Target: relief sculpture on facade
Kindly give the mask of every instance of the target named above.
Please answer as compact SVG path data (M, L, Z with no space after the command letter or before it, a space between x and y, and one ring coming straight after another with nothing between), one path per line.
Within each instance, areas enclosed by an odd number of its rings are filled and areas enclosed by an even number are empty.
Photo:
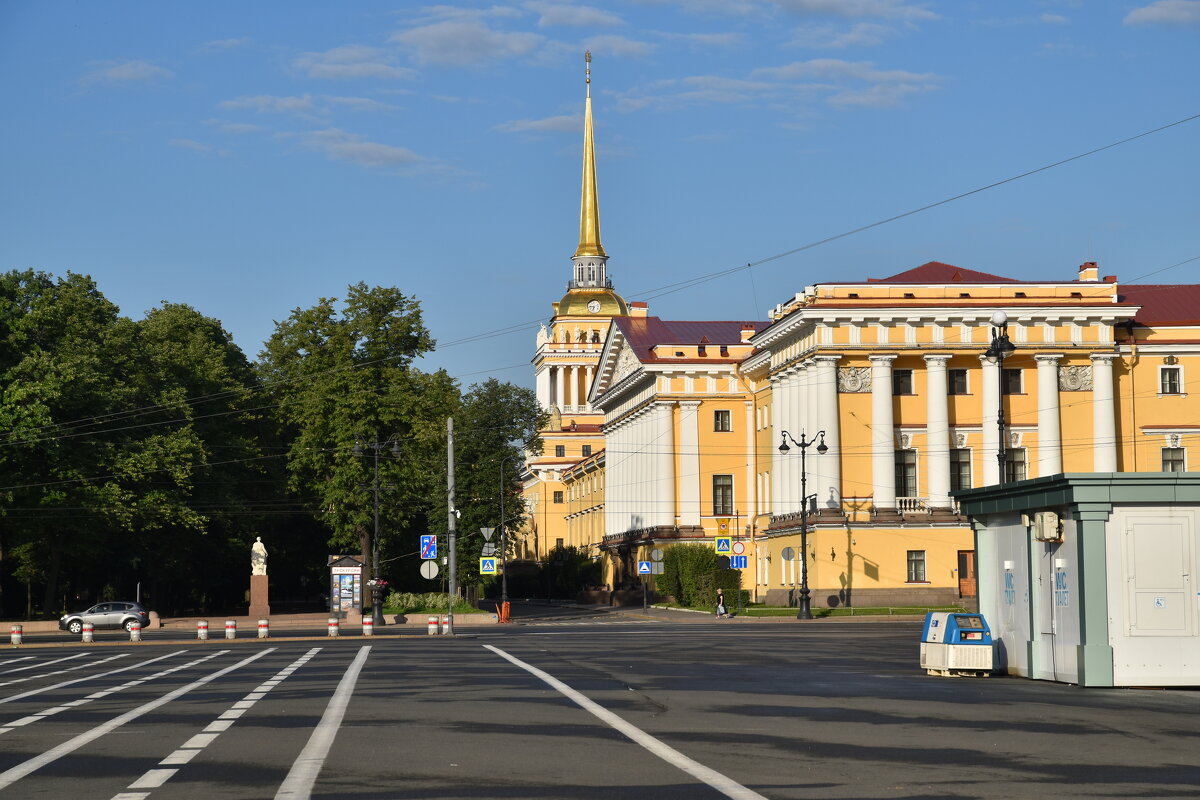
M1067 366L1059 368L1059 391L1089 391L1093 389L1092 366Z
M612 385L619 383L623 378L637 369L641 366L640 362L629 348L625 346L618 357L612 380Z
M870 393L872 386L871 368L867 367L845 367L838 369L838 392L843 393Z

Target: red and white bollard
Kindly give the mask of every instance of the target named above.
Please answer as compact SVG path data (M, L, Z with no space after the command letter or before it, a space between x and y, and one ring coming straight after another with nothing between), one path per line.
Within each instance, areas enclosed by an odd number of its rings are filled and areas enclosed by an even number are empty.
M258 638L261 639L269 638L269 619L259 619L257 623Z
M450 631L450 625L448 616L444 615L440 617L440 628L439 633L444 635L448 635Z
M364 615L362 622L362 636L373 636L373 615Z
M94 624L89 622L84 622L82 625L82 642L89 643L94 641Z
M225 625L225 639L235 639L237 634L237 625L236 620L226 620Z
M209 624L207 620L199 620L196 625L197 629L197 640L207 640L209 637Z
M22 644L23 638L23 626L20 624L13 624L11 627L11 645L18 645Z
M141 631L142 631L140 622L134 621L129 627L130 642L138 642L142 641Z
M427 635L439 635L439 618L436 616L429 616L427 619Z
M340 633L340 621L336 618L328 618L328 636L331 638L337 638Z

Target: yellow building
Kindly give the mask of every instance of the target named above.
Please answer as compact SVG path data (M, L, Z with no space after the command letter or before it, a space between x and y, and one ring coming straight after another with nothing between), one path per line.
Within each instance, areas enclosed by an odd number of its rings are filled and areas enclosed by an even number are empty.
M566 520L568 509L563 473L579 461L603 450L602 414L588 402L588 393L612 320L629 315L630 309L623 298L615 292L607 270L607 255L601 243L590 83L590 53L587 58L582 187L578 246L572 259L572 271L565 296L552 305L554 315L538 332L533 360L537 398L542 407L550 412L550 424L540 434L543 446L542 454L527 456L523 477L523 492L529 521L521 533L518 556L539 561L556 545L575 543L568 534Z

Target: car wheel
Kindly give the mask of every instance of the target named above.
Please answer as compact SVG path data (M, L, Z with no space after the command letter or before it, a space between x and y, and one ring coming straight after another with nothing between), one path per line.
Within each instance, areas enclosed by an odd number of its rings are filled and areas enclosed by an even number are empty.
M82 621L77 619L71 620L68 624L68 630L73 634L80 634L82 630Z
M138 623L138 621L134 619L131 619L124 622L123 627L127 632L131 630L134 625Z

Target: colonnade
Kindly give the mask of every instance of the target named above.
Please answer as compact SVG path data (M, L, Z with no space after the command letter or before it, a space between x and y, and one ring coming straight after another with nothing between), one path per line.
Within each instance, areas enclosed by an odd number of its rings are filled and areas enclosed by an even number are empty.
M562 412L593 413L587 398L587 394L592 384L595 373L595 364L550 364L537 374L537 397L544 407L557 406Z
M606 427L605 434L605 532L611 534L654 526L674 526L678 512L679 524L699 524L700 509L697 411L698 402L682 402L679 444L681 451L678 502L676 496L675 457L676 437L674 413L675 403L653 403Z
M772 376L774 413L772 426L775 442L780 442L785 430L799 441L802 433L811 440L822 430L828 451L819 457L813 449L806 455L808 494L816 494L816 508L841 509L842 489L841 433L839 426L837 355L818 355ZM950 510L952 442L949 409L949 354L924 355L926 413L923 454L925 498L930 509ZM894 354L871 355L870 481L874 508L893 511L897 506L895 454L897 447L893 387ZM1036 354L1037 442L1036 477L1063 472L1059 367L1063 354ZM1093 470L1112 473L1118 468L1113 368L1114 354L1092 354ZM976 480L975 485L992 485L1000 482L998 408L1002 365L981 357L982 447L982 481ZM773 453L771 513L778 515L800 511L800 455L793 449L788 453Z

